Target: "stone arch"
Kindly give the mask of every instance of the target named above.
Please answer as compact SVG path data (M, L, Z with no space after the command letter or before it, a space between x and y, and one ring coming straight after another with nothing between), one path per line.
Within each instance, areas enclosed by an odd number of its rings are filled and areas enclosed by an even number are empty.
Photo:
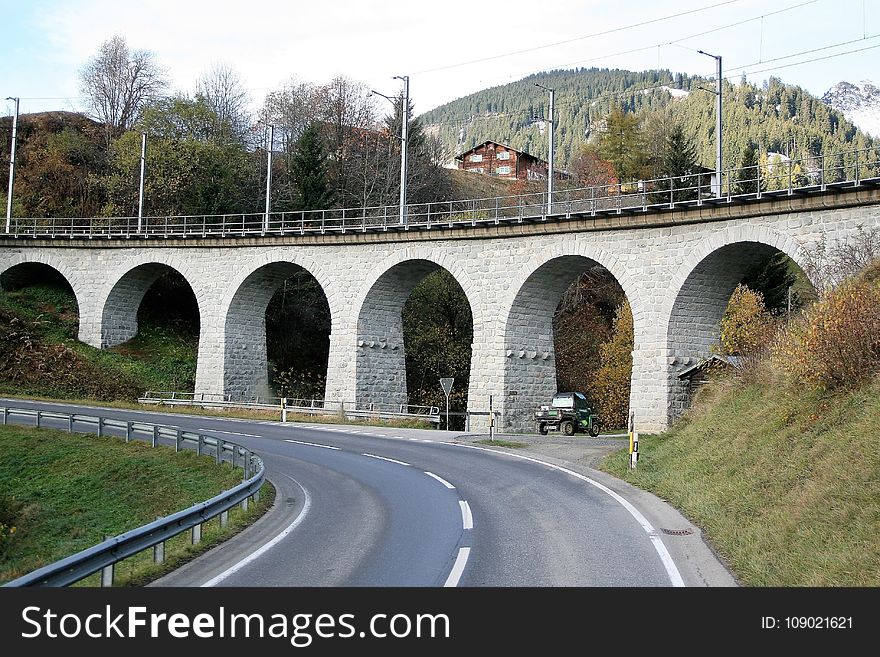
M712 235L689 253L686 260L672 278L661 315L665 320L665 336L667 372L667 416L670 421L682 413L689 403L687 385L677 377L680 372L711 354L711 349L718 339L720 322L734 289L750 269L771 255L782 252L803 269L807 260L805 250L793 239L768 228L756 226L730 227Z
M206 295L194 270L183 258L149 251L133 259L127 261L108 277L108 283L96 295L100 320L99 331L99 348L108 348L122 343L134 337L138 331L137 313L143 297L163 272L170 270L176 272L186 281L196 298L201 328L204 324Z
M474 289L469 277L451 254L438 256L428 245L403 249L388 257L375 268L356 298L355 307L355 402L359 407L372 403L408 404L408 397L402 313L404 305L415 287L429 274L443 268L452 275L464 292L471 311L475 333L479 322L477 315L479 308L473 299Z
M592 266L600 266L608 270L621 286L633 311L635 348L644 338L647 329L638 288L621 261L614 256L589 244L559 244L532 257L510 289L503 302L499 329L504 341L504 361L503 396L500 401L503 428L516 431L526 430L532 427L533 413L539 404L547 402L556 392L556 367L553 317L567 287Z
M233 279L221 301L220 314L222 325L223 365L223 392L231 397L250 398L270 396L266 334L266 311L273 296L284 281L300 271L305 271L317 281L330 307L331 333L339 320L338 297L329 292L329 280L325 272L313 261L286 254L268 254L256 259Z
M72 268L62 259L56 257L52 254L30 249L23 253L18 255L0 264L0 276L21 265L44 265L54 270L63 277L72 289L79 309L83 308L85 286L78 272Z

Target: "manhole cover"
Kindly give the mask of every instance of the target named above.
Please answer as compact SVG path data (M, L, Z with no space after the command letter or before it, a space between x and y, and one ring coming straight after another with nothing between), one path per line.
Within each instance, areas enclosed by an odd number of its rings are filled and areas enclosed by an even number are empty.
M661 528L662 532L668 535L677 536L681 536L690 535L694 532L690 529L681 529L675 530L671 529Z

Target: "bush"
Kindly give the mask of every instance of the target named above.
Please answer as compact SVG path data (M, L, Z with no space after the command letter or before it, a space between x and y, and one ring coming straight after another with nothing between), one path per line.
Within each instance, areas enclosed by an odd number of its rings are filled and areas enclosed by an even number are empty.
M785 371L794 377L824 389L833 389L858 384L880 372L880 287L867 276L846 282L834 290L823 295L820 300L807 310L801 320L792 324L777 346L774 354Z
M733 293L720 323L720 343L718 349L722 354L740 357L746 370L761 360L766 353L776 331L776 322L766 309L762 293L749 289L746 285L739 284Z
M623 427L627 425L632 369L632 353L634 341L633 318L628 301L619 306L613 322L611 338L600 347L600 366L595 375L592 387L592 397L597 406L597 411L604 427Z

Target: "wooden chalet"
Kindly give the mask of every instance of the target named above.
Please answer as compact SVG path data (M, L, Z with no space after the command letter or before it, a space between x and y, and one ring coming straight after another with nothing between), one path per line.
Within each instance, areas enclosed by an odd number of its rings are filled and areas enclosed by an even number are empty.
M548 169L547 162L529 154L515 149L507 145L489 140L455 157L457 169L514 180L546 180Z

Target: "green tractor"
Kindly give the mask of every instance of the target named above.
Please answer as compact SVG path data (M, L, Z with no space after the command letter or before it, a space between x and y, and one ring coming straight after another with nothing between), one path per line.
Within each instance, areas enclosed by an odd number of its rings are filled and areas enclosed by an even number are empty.
M551 431L558 431L567 436L571 436L578 432L587 433L594 438L599 434L600 426L599 418L593 411L584 395L579 392L565 392L555 394L550 405L542 405L540 409L535 412L535 421L536 431L542 435L547 435Z

